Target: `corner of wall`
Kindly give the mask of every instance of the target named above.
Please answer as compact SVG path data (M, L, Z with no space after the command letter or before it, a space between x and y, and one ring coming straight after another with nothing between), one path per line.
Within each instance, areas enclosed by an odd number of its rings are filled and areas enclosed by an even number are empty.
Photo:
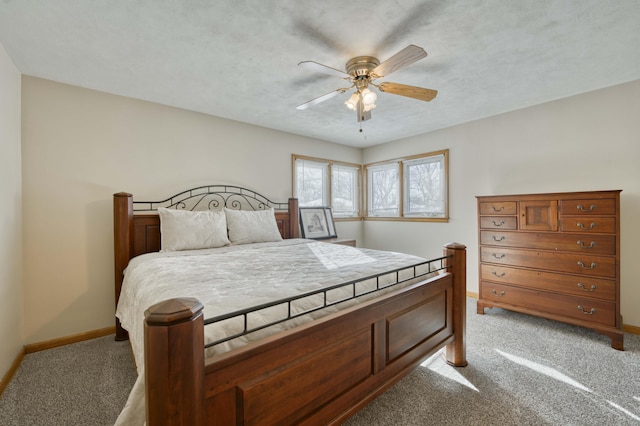
M0 146L0 198L6 201L7 205L0 210L0 221L4 224L0 229L0 292L4 295L0 300L0 361L0 376L5 376L2 383L3 387L24 353L24 317L22 231L22 176L21 83L21 75L2 45L0 45L0 94L0 117L3 124L0 128L0 138L3 142Z

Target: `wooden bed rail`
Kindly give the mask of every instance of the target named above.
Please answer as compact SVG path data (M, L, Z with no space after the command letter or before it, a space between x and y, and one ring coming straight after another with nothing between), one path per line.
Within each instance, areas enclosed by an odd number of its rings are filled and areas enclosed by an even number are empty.
M346 314L337 313L250 345L205 360L203 306L198 300L191 298L173 299L156 304L145 311L145 369L147 425L158 425L297 424L340 424L411 371L429 356L445 346L444 357L449 364L458 367L466 366L466 246L451 242L443 249L450 269L445 273L365 304L360 309L348 308ZM303 395L308 387L317 388L311 397ZM312 365L319 371L309 370Z

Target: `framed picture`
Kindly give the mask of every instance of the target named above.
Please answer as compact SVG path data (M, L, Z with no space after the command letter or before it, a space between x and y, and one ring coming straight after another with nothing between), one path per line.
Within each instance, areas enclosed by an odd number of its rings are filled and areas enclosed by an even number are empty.
M328 227L329 235L330 238L334 238L338 236L337 235L335 228L335 223L333 218L332 211L331 207L324 207Z
M326 207L299 207L300 215L300 223L302 235L303 238L314 239L330 238L331 235L329 225L327 219ZM331 222L332 228L335 228Z

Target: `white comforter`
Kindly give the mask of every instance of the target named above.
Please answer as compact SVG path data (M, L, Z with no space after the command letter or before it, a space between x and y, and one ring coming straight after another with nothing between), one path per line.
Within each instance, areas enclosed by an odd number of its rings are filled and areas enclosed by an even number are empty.
M118 419L117 425L144 424L144 387L143 383L144 339L143 333L144 311L157 302L176 297L195 297L204 304L204 317L208 318L311 291L321 288L415 264L425 260L418 257L397 253L362 249L302 239L293 239L275 243L265 243L231 246L213 249L163 253L150 253L132 259L126 270L116 315L129 334L139 375L125 408ZM242 337L211 348L207 354L224 351L243 344L250 339L260 338L337 309L334 307L259 331L252 337ZM224 326L214 325L205 327L205 343L215 340L238 331L233 321L226 321ZM256 325L283 317L283 309L273 308L249 316L249 326ZM310 297L296 303L292 309L304 311L318 306L319 298ZM360 293L371 289L374 283L370 281L358 285L355 290ZM345 297L342 291L332 291L328 297L339 300ZM395 273L387 276L383 284L395 283ZM409 278L414 271L410 268L401 278ZM344 305L358 303L352 300Z

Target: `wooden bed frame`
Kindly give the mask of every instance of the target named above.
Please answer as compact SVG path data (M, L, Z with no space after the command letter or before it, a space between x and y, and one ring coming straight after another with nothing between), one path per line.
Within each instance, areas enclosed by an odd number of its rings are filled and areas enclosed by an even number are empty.
M145 313L145 359L146 413L148 425L201 425L340 424L411 371L428 357L445 346L444 357L453 366L466 366L466 246L452 242L444 247L443 270L436 276L355 306L236 349L205 359L203 306L194 298L171 299L152 306ZM134 214L134 205L149 206L143 210L153 211L159 206L179 204L179 198L219 190L220 186L196 188L160 202L134 202L131 193L114 193L115 294L118 302L124 269L131 257L160 249L159 217L156 213ZM276 218L283 238L296 238L299 234L297 199L278 204L265 199L258 208L277 207ZM127 339L127 334L116 319L116 340ZM241 188L224 186L226 192L259 195Z

